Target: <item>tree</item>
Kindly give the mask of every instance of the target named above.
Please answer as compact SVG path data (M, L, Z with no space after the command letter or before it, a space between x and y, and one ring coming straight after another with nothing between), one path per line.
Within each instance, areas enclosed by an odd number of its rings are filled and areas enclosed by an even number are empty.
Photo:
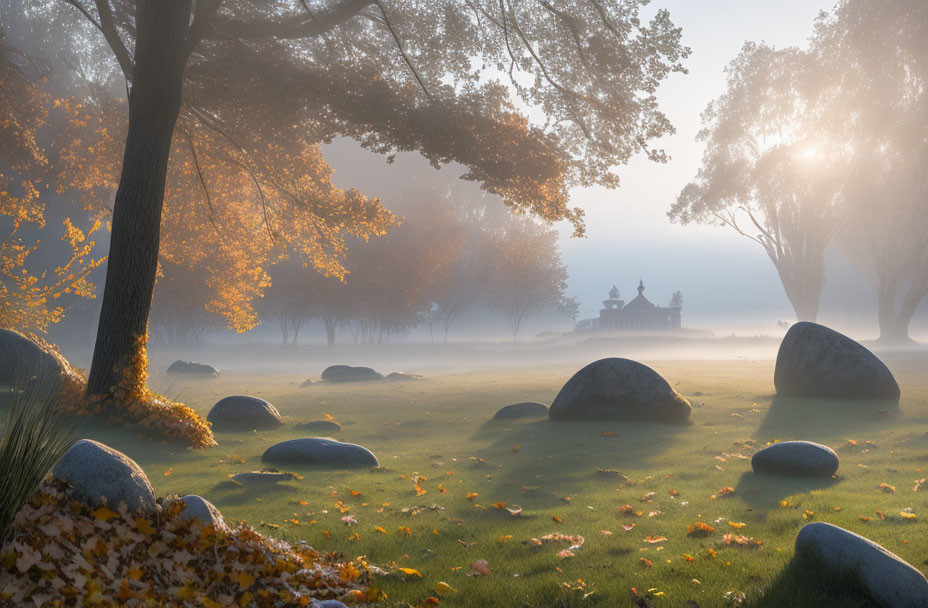
M492 235L484 247L484 260L481 265L485 270L483 277L488 305L503 315L512 330L514 341L527 318L547 309L555 309L572 318L576 317L578 306L577 300L565 297L567 270L561 263L556 232L545 228L529 218L513 218L512 222Z
M94 286L87 276L104 261L92 255L95 244L91 237L101 227L98 220L86 231L73 224L69 218L64 218L62 239L67 245L67 253L59 263L53 265L33 264L33 255L39 248L41 239L23 234L32 232L46 237L44 196L48 193L47 181L53 159L39 131L50 126L58 127L62 133L72 134L76 118L72 111L46 90L47 78L37 61L7 44L4 33L0 28L0 215L5 217L10 233L0 246L0 326L33 335L46 333L50 325L63 319L64 307L57 303L60 297L69 295L92 299Z
M278 141L298 132L318 142L339 135L351 136L377 151L419 150L436 165L456 160L469 168L466 177L480 182L514 208L532 211L547 220L570 219L582 233L581 211L568 206L569 185L618 184L610 168L640 150L659 162L666 159L663 151L650 148L648 141L673 130L656 105L655 89L670 72L684 70L679 62L689 54L666 11L659 11L649 24L639 22L639 2L599 1L559 8L545 2L534 5L467 0L460 3L409 2L390 4L377 0L335 0L314 3L250 5L212 0L95 0L93 8L77 0L66 0L103 34L128 84L128 123L124 158L113 209L112 238L98 334L87 392L103 394L119 383L144 344L158 257L163 193L174 128L182 109L185 119L224 138L246 158L252 160L251 147L235 136L241 132ZM488 67L509 73L513 90L522 102L542 109L550 122L538 127L516 112L506 86L480 76ZM144 383L144 370L132 370L130 384Z
M838 166L843 155L838 142L830 141L821 127L824 76L814 55L794 48L778 50L763 44L747 43L727 68L728 91L708 106L702 116L703 127L697 138L707 144L696 179L684 187L668 214L672 221L710 223L727 226L762 246L778 272L779 278L799 320L815 321L825 280L824 252L836 233L839 221L837 189Z
M669 303L669 307L674 308L681 308L683 305L683 295L681 291L674 291L672 295L671 299Z
M880 341L909 342L908 328L916 311L928 292L928 231L924 230L928 206L928 54L924 42L928 37L928 4L914 0L902 0L890 3L875 3L858 0L841 0L832 11L819 17L813 38L813 48L840 94L829 97L827 106L831 115L841 119L824 126L840 134L844 146L853 151L840 191L847 217L840 235L843 250L873 284L877 293Z

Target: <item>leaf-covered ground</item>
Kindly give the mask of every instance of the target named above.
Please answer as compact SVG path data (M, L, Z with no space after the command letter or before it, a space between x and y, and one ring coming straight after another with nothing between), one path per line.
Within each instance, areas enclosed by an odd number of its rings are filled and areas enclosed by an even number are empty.
M418 605L433 596L444 606L684 606L688 600L704 607L734 605L816 607L866 606L847 582L823 579L814 565L790 566L796 532L808 521L827 521L862 533L926 572L928 509L928 436L928 359L925 355L887 356L904 393L898 412L884 404L773 399L773 361L652 362L652 366L694 403L691 426L673 427L643 423L550 423L546 420L488 422L498 408L520 400L550 401L576 368L564 366L506 372L433 375L418 382L300 386L305 376L233 376L177 384L183 400L204 414L221 396L250 393L275 403L289 424L274 432L216 434L219 447L197 451L149 443L119 432L87 433L129 454L145 469L158 495L196 493L209 499L227 516L287 541L304 540L321 552L335 551L389 567L392 573L379 582L392 601ZM272 486L246 487L229 482L228 475L261 468L260 455L273 443L302 435L293 424L322 418L327 412L345 426L336 438L365 445L379 456L383 469L358 471L296 470L302 478ZM835 447L842 462L837 478L829 482L763 478L751 473L749 455L772 440L810 439Z

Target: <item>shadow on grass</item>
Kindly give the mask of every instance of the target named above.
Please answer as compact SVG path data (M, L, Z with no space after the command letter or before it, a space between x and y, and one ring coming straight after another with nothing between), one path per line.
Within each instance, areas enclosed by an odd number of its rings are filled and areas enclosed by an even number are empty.
M775 438L795 440L799 439L820 442L827 438L840 438L863 429L869 430L895 424L901 412L898 403L889 401L797 398L774 396L765 417L754 434L757 439L768 440Z
M215 485L209 492L210 501L220 509L225 506L236 506L246 504L254 504L258 498L272 501L286 495L296 496L301 490L291 485L267 482L244 485L231 481L224 481Z
M752 471L746 471L739 479L735 489L735 495L739 497L753 509L764 510L778 508L779 502L787 496L809 492L830 487L838 483L841 479L828 478L792 477L767 474L759 474Z
M800 553L795 556L770 584L763 596L745 604L753 608L818 608L822 606L841 606L845 608L879 608L859 582L858 578L851 574L832 571L817 554Z
M563 496L587 489L591 483L612 483L619 487L623 481L597 475L596 469L615 469L634 477L653 463L655 458L672 446L678 434L686 432L690 426L638 421L551 421L543 419L487 422L479 428L471 440L488 446L475 451L475 458L485 458L487 462L475 460L471 466L483 466L498 481L515 489L529 487L533 490L524 495L529 503L532 495L551 497L552 493ZM506 464L500 467L501 454L505 454Z

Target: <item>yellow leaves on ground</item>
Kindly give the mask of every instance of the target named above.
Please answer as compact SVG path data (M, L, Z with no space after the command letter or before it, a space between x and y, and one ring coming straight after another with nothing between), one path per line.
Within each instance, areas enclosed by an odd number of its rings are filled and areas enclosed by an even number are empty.
M93 512L94 518L100 521L106 521L110 519L118 516L118 514L104 505L100 507Z
M444 595L456 593L459 591L447 583L439 581L435 586L435 592L440 595Z
M740 529L746 526L746 523L740 522L738 522L728 521L728 525L733 528L738 529Z

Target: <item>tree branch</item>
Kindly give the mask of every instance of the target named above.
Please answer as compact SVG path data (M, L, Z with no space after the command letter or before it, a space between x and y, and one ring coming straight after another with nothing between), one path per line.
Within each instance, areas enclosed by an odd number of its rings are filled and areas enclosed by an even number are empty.
M99 27L104 37L114 54L120 66L127 84L131 82L134 69L134 62L125 44L120 36L113 20L112 9L108 0L95 0L95 4L97 8L99 17Z
M328 11L307 20L302 14L278 20L259 20L229 19L217 20L212 31L221 37L244 39L255 39L271 37L281 39L294 39L316 37L324 34L355 16L365 8L375 3L374 0L340 0Z

